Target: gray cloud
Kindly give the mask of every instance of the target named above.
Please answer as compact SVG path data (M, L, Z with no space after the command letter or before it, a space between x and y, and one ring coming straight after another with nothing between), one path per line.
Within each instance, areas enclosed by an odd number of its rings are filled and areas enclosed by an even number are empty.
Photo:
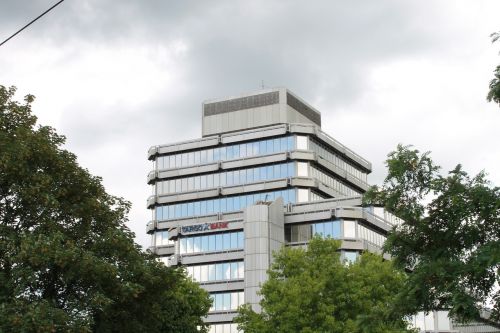
M462 161L474 171L484 166L492 172L499 160L488 155L498 141L494 126L500 119L491 106L484 102L485 88L496 57L495 50L488 55L488 33L498 29L494 15L500 8L494 1L477 3L454 1L436 1L431 4L417 1L365 1L355 2L333 1L131 1L101 0L73 1L69 0L0 49L0 78L2 84L16 84L21 89L39 96L35 109L43 122L54 126L68 137L68 148L74 151L82 164L103 178L109 191L132 200L131 226L145 246L144 226L149 217L144 204L149 191L144 178L151 166L145 157L148 146L198 137L201 131L201 101L258 89L262 80L268 86L286 86L322 111L325 130L372 161L374 165L373 181L380 182L384 174L382 160L398 142L413 143L423 150L433 150L445 166ZM3 1L0 7L0 32L13 31L55 2L44 0ZM500 182L500 174L493 172L492 177Z

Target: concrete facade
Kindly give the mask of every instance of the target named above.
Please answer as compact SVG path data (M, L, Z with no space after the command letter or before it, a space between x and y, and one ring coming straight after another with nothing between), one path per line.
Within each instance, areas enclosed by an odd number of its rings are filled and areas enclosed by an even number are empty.
M361 251L380 252L387 233L399 220L378 208L361 208L361 196L368 188L367 176L371 171L371 163L321 130L321 115L316 109L285 88L263 90L238 96L207 101L202 104L202 137L198 139L150 147L147 158L155 163L147 178L148 183L153 186L153 194L146 202L153 215L146 228L152 239L150 250L158 255L166 265L184 265L192 278L211 294L214 304L205 321L211 325L211 333L238 332L232 321L240 304L249 303L256 310L260 310L258 291L260 286L266 279L266 272L272 262L272 253L284 246L305 246L313 235L318 234L341 240L341 259L354 260Z

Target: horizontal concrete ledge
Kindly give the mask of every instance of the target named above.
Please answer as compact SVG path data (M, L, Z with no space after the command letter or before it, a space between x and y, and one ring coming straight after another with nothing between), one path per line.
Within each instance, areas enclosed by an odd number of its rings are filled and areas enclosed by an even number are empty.
M200 285L202 288L208 292L221 292L225 291L242 290L244 289L244 283L243 279L239 279L241 280L225 281L216 281L208 283L205 283L201 282Z
M234 251L216 252L202 253L194 255L182 255L179 259L180 263L185 265L202 263L211 262L225 261L240 260L244 258L244 254L243 250L236 250Z
M203 318L203 321L207 323L225 323L232 322L237 313L236 311L226 311L224 312L212 312L208 314L206 318Z

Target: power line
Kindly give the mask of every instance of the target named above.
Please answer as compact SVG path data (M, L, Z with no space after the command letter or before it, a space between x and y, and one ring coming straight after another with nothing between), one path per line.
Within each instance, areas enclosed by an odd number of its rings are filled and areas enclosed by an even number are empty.
M65 0L61 0L55 4L37 17L23 27L5 40L1 43L0 42L0 46L1 46L14 37L29 26L43 16L53 9Z

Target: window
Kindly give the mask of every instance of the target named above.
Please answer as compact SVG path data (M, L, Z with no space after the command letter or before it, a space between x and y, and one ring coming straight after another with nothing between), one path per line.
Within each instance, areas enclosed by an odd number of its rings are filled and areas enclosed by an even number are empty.
M212 299L212 306L210 311L222 311L235 310L244 303L244 292L225 292L223 293L209 294Z

